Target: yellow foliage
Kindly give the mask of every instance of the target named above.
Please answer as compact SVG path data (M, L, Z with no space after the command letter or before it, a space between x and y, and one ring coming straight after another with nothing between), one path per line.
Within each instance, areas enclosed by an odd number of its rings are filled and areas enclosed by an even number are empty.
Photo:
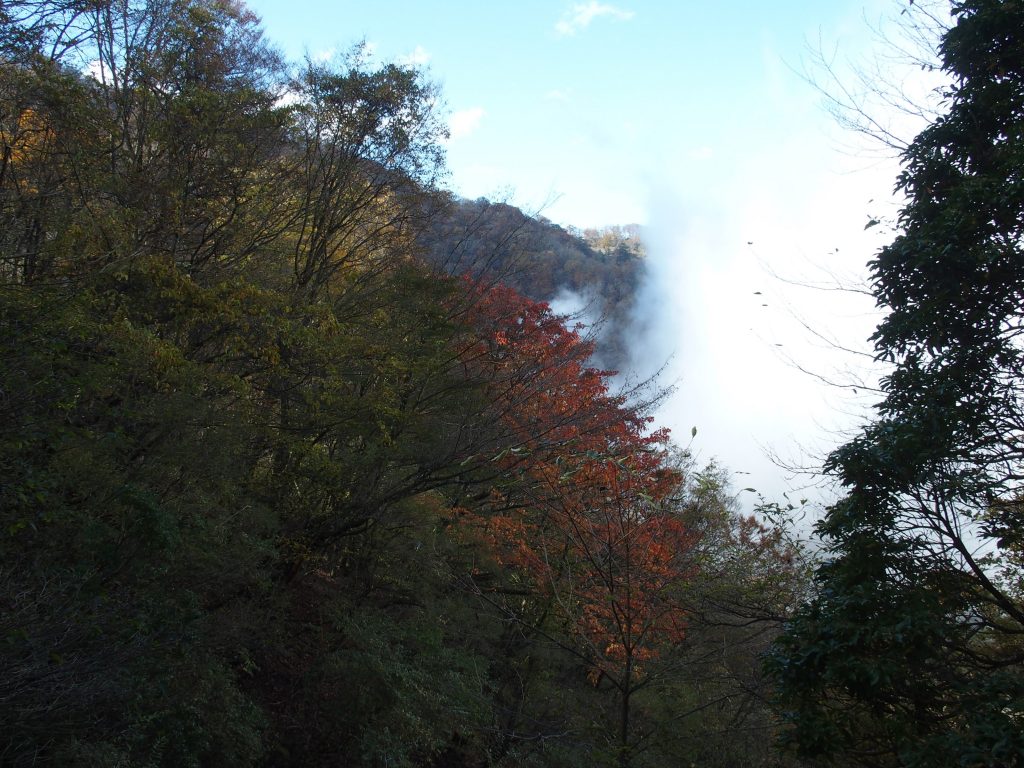
M55 137L55 133L35 110L29 108L22 111L16 121L12 130L8 130L6 126L0 123L0 143L6 163L17 170L30 166L47 155ZM22 193L37 193L37 188L22 174L16 174L12 177Z

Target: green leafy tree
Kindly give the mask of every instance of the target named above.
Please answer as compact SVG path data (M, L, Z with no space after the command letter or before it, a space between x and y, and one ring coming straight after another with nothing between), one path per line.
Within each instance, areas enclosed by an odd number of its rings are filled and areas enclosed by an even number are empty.
M8 258L8 273L20 280L57 273L64 277L146 253L162 253L191 271L245 259L280 234L284 213L282 194L267 194L281 146L288 111L275 105L284 81L283 62L263 40L257 18L239 3L136 0L130 2L50 3L15 0L7 5L0 41L5 53L2 121L6 172L0 175L3 210L20 236L16 259Z
M399 253L410 254L413 235L436 210L440 201L433 193L444 172L443 140L447 130L438 115L436 89L416 69L390 64L376 69L368 67L361 47L350 52L342 67L308 61L290 87L297 104L292 107L294 155L289 164L292 172L295 219L292 257L295 287L310 296L339 283L360 286L391 264Z
M871 262L874 295L888 313L873 336L878 357L892 364L876 420L830 457L829 466L849 492L819 524L827 554L816 575L817 595L790 625L770 660L792 728L791 741L806 755L848 756L869 765L1020 765L1024 759L1024 610L1020 588L1020 490L1024 460L1024 350L1019 342L1024 303L1024 183L1024 7L1014 1L973 0L952 3L956 23L943 37L939 53L952 84L944 94L944 112L906 148L898 188L907 195L896 239Z

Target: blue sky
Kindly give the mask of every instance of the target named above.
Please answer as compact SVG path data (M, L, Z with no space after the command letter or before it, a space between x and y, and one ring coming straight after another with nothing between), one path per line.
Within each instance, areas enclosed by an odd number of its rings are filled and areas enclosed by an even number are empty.
M370 2L254 0L248 4L263 18L269 37L294 57L344 50L359 40L367 40L381 60L410 59L425 64L443 91L456 130L448 151L453 187L470 197L508 193L526 208L539 209L552 220L582 226L650 220L651 188L668 175L686 178L693 187L716 184L763 147L784 144L797 121L821 121L814 94L788 67L800 67L807 41L864 36L863 14L879 14L863 2L693 2L671 1L561 2L557 0L432 2L388 0Z
M664 366L663 381L676 390L657 417L680 437L699 427L691 448L702 460L717 459L733 471L736 488L751 486L774 500L794 484L765 454L812 463L861 418L872 396L824 385L813 373L833 380L864 372L862 358L837 351L815 333L860 350L877 320L871 301L860 295L800 288L791 282L830 283L836 275L856 283L885 236L884 227L863 230L868 218L892 211L891 193L898 166L839 128L823 107L821 96L798 74L807 67L809 47L827 51L841 76L849 78L849 61L872 62L881 54L871 28L898 18L902 0L809 0L692 2L681 0L360 1L250 0L272 40L292 58L340 53L362 39L380 61L412 61L425 67L441 87L453 132L448 148L451 188L466 197L504 198L563 225L649 224L651 281L642 289L636 320L635 364L642 374ZM917 74L895 70L896 80L912 86Z

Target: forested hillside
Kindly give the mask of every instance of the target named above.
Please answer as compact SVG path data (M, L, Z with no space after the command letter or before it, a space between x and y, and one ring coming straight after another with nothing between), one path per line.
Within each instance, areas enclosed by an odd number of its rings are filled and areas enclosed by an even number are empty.
M590 246L506 207L453 201L442 188L445 131L434 87L413 67L371 64L356 51L340 64L288 63L266 43L258 20L239 3L210 0L59 2L13 0L0 10L0 764L79 766L719 766L779 764L771 748L776 728L759 659L806 585L800 555L780 531L735 513L719 469L697 467L649 418L655 391L612 392L606 374L589 366L594 346L537 301L558 289L598 287L610 318L623 312L637 277L632 235L610 249L605 231ZM505 219L537 240L528 247L487 233Z
M596 345L596 362L608 370L625 371L630 365L628 342L634 301L644 275L645 246L638 226L569 231L541 217L530 217L514 206L482 200L455 200L443 215L434 217L421 237L429 261L453 273L469 271L501 282L531 299L548 302L571 295L584 315L569 321L588 320Z
M812 556L776 524L786 510L764 503L755 518L738 514L724 467L700 466L651 416L662 395L652 383L616 390L610 370L628 361L628 320L646 258L638 227L570 231L505 204L457 199L445 187L448 131L439 90L417 67L377 62L359 45L345 57L289 62L266 41L260 21L237 0L8 0L0 5L0 766L406 767L410 768L842 766L881 768L1015 768L1024 764L1024 309L1024 5L1014 0L954 1L937 53L947 79L938 113L903 153L898 188L906 197L893 240L870 261L870 291L885 314L871 339L889 370L870 418L825 464L844 494L818 522ZM595 331L551 311L569 293L590 300L606 325Z

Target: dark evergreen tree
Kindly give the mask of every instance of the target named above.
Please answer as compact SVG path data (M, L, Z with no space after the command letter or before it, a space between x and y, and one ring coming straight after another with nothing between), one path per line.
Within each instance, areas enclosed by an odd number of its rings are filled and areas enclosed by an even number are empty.
M1024 763L1024 585L1021 554L1024 541L1024 348L1021 343L1024 295L1024 5L1008 0L970 0L952 4L955 23L941 40L940 55L952 82L944 94L946 109L905 151L897 187L908 197L899 219L899 234L871 263L874 295L887 313L873 337L878 358L893 364L876 417L859 436L833 453L828 465L848 491L818 526L827 554L817 573L817 596L790 625L770 660L792 728L790 739L803 754L851 757L867 765L936 766L1006 766Z

